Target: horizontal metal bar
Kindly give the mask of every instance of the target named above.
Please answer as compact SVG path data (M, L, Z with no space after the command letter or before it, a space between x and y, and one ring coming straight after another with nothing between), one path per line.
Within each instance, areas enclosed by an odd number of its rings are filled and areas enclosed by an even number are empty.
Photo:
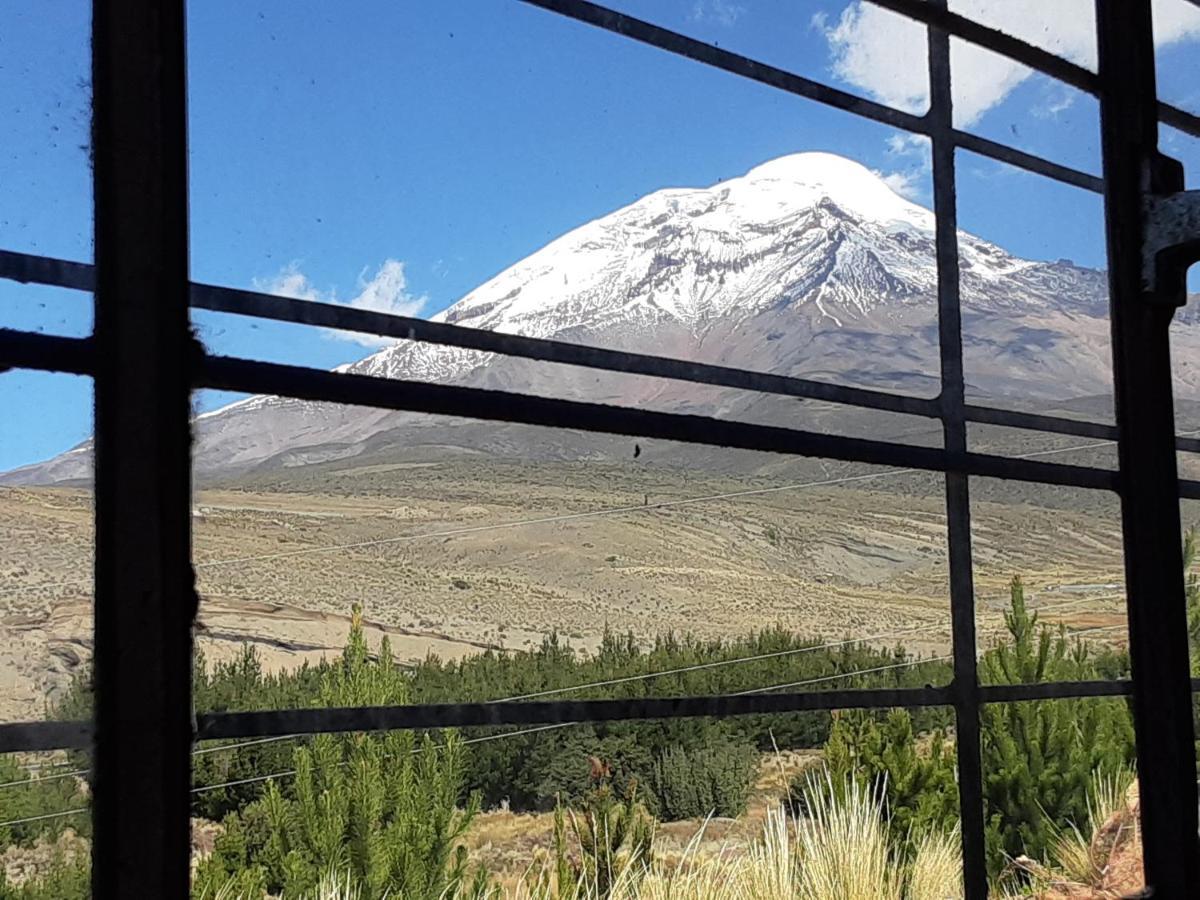
M973 423L1015 428L1115 441L1119 435L1114 425L1058 417L968 404L964 408L964 415L966 420Z
M570 343L503 333L225 287L196 284L192 288L192 306L212 311L251 316L497 353L502 355L572 365L625 374L642 375L824 401L930 418L941 417L941 402L936 398L922 398L805 379ZM968 404L964 412L968 421L1062 434L1116 440L1115 426Z
M917 116L763 63L676 32L584 0L520 0L525 3L766 85L875 121L918 134L931 135L931 125L925 116ZM1102 181L1097 177L965 132L955 131L950 134L957 145L1041 175L1096 192L1102 192Z
M281 364L208 356L196 361L197 387L275 395L318 401L648 438L931 471L960 471L975 475L1087 488L1116 490L1116 473L1099 469L900 444L718 419L710 417L661 412L482 389L331 372Z
M1118 696L1129 696L1132 692L1132 681L1123 680L1097 680L1078 682L1045 682L1030 684L1002 685L983 685L979 688L981 701L985 703L1003 703L1036 700Z
M1103 194L1103 179L1098 176L1055 163L1034 155L968 132L954 130L951 136L958 147L1031 172L1096 193Z
M22 283L40 284L84 291L94 291L95 272L92 264L76 262L0 249L0 277Z
M0 724L0 753L44 751L60 749L89 749L92 745L93 731L91 721L36 721Z
M193 308L383 336L620 373L642 375L823 401L929 418L940 418L941 406L937 398L924 398L675 359L503 333L220 286L194 283L190 291ZM970 422L1115 441L1118 433L1114 425L970 404L963 411ZM94 269L89 264L0 250L0 277L90 291ZM1200 452L1200 439L1179 437L1176 445L1181 451ZM35 362L28 368L44 368Z
M840 690L673 698L442 704L355 708L314 708L233 713L207 713L198 715L196 741L345 731L548 724L552 723L731 715L765 714L837 709L940 706L952 703L951 686L921 688ZM90 747L91 723L83 721L53 722L0 723L0 753ZM991 703L1129 695L1132 684L1127 680L980 686L980 702ZM1200 692L1200 679L1192 679L1192 692Z
M920 117L789 72L585 0L521 0L526 3L566 17L781 90L819 102L884 124L919 133L928 133L928 126Z
M336 382L366 378L339 373L210 356L204 370L205 383L198 386L406 410L650 437L829 458L932 471L965 471L973 475L1093 488L1116 489L1115 474L1104 470L969 453L956 463L942 450L797 431L701 417L659 413L521 395L386 379L367 379L370 396L362 393L363 385L341 391ZM45 335L0 328L0 372L13 368L84 375L93 374L94 351L91 339ZM968 410L969 421L1073 434L1087 434L1096 423L1083 423L975 406ZM528 400L540 410L537 417L510 418L502 409L489 411L476 396L495 394L510 404ZM726 444L710 438L708 424L740 432L745 429L770 431L774 435ZM793 440L809 438L825 447L865 445L871 458L816 447L800 448ZM658 423L653 434L631 420L624 425L615 424L611 416L650 416ZM442 401L414 403L403 398L424 387L446 396ZM1200 482L1180 480L1180 497L1200 500ZM557 413L546 414L547 405L563 404L574 413L568 421L557 421ZM585 419L590 406L607 414L603 427L595 427ZM299 381L289 382L289 372L299 373ZM1178 438L1180 444L1195 443L1189 439ZM454 398L444 393L467 392ZM389 384L399 391L390 394ZM783 444L778 438L794 439Z
M935 27L953 36L993 52L1092 95L1099 93L1099 76L1095 72L1000 30L983 24L924 0L867 0L874 5L887 9L919 22ZM1200 117L1162 101L1158 102L1158 115L1161 122L1196 137L1200 137Z
M680 718L704 716L720 717L759 714L783 714L814 710L904 708L951 705L953 696L952 688L927 686L919 688L859 689L759 694L714 695L697 697L413 705L403 706L281 710L206 714L198 716L198 740L245 738L281 735L428 728L510 726L579 722ZM1129 695L1131 689L1129 681L1085 681L983 686L980 690L980 702L991 703Z
M0 328L0 372L16 368L84 375L92 375L94 368L94 349L91 338L75 338L50 335Z
M1193 137L1200 137L1200 116L1163 102L1158 101L1158 115L1161 122L1187 134Z
M938 400L914 397L721 366L473 328L243 290L199 284L192 285L192 306L203 309L378 335L627 374L667 378L724 387L834 402L893 412L935 417L939 414Z
M704 716L720 717L756 714L776 714L846 708L906 707L947 705L950 701L947 688L915 688L664 698L609 699L496 703L438 704L380 707L303 709L203 714L197 717L197 740L337 732L549 724L553 723L682 718Z
M933 26L946 33L1008 58L1095 96L1099 89L1099 79L1097 74L1085 68L1000 30L983 24L924 0L868 0L872 5L886 9L929 26Z
M932 418L940 418L941 404L936 398L923 398L687 361L496 332L402 316L206 284L192 284L191 299L193 307L213 311L384 336L628 374L637 374L819 400ZM1114 426L968 404L964 412L968 421L1079 436L1117 439ZM90 290L92 267L86 264L0 251L0 277Z

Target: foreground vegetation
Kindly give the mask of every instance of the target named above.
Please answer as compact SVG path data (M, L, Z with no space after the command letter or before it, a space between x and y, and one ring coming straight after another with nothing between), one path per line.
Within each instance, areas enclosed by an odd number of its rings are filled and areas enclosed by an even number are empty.
M345 666L360 666L372 675L354 675L354 683L384 677L388 688L341 705L466 702L512 698L553 699L689 696L738 692L797 682L812 689L906 687L947 683L951 672L946 662L918 660L901 647L882 650L848 640L831 646L775 628L723 642L668 635L644 649L629 635L606 634L595 654L581 655L555 635L531 652L487 652L450 663L432 657L403 672L392 666L389 643L347 656L362 640L361 622L356 618L346 655L277 674L265 674L255 651L248 646L236 661L210 665L197 653L194 676L194 699L199 712L322 706L331 683L341 684ZM737 816L744 805L746 785L761 753L774 748L820 748L828 737L833 717L826 711L750 717L714 721L705 719L583 724L557 729L463 729L463 792L477 795L484 809L504 805L515 811L549 811L559 802L576 803L590 786L588 757L605 760L619 789L636 781L649 810L664 821L708 815ZM236 745L216 753L208 744L194 761L195 814L215 821L261 798L267 786L263 781L228 784L294 768L295 741ZM55 714L67 719L90 716L90 689L81 679ZM948 709L915 711L915 726L922 732L951 723ZM387 675L375 674L387 663Z
M951 720L946 710L916 710L565 727L529 734L511 730L323 736L209 751L196 756L196 815L222 821L221 834L195 874L201 896L476 898L498 895L496 880L470 860L462 839L482 806L556 811L555 843L507 894L532 900L619 897L879 897L916 900L957 894L957 799ZM851 643L824 647L775 630L723 644L668 637L643 650L631 639L608 635L596 655L580 656L554 638L533 653L485 654L452 664L430 659L410 671L396 667L386 641L372 653L356 616L345 651L335 660L277 675L265 674L251 650L227 666L196 662L197 707L204 710L494 699L532 695L637 696L731 692L806 681L814 687L910 686L945 681L945 665ZM989 868L1015 889L1059 870L1083 877L1094 867L1087 834L1101 828L1127 781L1133 757L1133 722L1123 699L1085 699L993 705L983 711L982 738ZM795 780L789 804L769 814L762 837L743 853L702 858L696 851L668 866L653 852L654 821L739 815L760 753L776 748L822 748L822 769ZM1127 659L1041 625L1027 609L1021 582L1013 580L1006 638L982 655L981 680L1005 684L1127 675ZM0 822L86 805L86 785L75 779L38 779L0 793ZM86 897L87 881L83 863L62 859L39 881L0 886L2 900ZM8 845L50 840L67 824L86 828L86 816L24 822L0 835ZM57 712L65 717L86 713L89 692L82 681ZM1200 585L1189 579L1190 627L1200 631ZM1188 541L1189 565L1195 554L1194 531ZM277 777L232 785L273 772Z

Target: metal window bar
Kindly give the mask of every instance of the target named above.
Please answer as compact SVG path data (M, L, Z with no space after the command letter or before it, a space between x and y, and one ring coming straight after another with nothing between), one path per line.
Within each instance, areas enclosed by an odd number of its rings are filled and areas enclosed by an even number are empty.
M1124 539L1129 636L1145 877L1157 897L1200 897L1200 852L1192 694L1187 688L1189 652L1183 573L1175 448L1170 440L1174 427L1169 328L1178 298L1149 293L1143 279L1143 258L1148 240L1147 194L1182 190L1182 170L1159 155L1151 4L1097 0L1102 145L1116 416L1121 438L1118 444L1119 465L1125 480L1120 496Z
M192 308L443 345L539 361L567 364L606 371L650 376L843 404L931 418L941 417L940 400L727 367L492 331L233 288L194 283L189 287ZM20 282L90 291L95 278L93 265L0 250L0 277ZM964 404L964 417L970 422L1116 441L1117 427L1107 424L970 404ZM1180 436L1175 443L1180 451L1200 452L1200 439ZM47 364L50 358L33 355L29 367Z
M191 565L190 324L188 314L188 193L184 11L183 2L96 2L93 12L93 164L95 219L95 530L93 828L91 888L95 897L186 897L189 891L192 628L196 611Z
M1165 340L1170 306L1148 303L1138 282L1145 175L1154 168L1158 121L1200 137L1200 118L1155 99L1149 5L1097 0L1100 68L1096 73L948 10L944 0L868 0L928 26L931 106L923 117L894 109L582 0L521 0L531 5L872 120L930 137L933 144L942 389L937 399L908 397L808 380L481 331L187 282L182 4L177 0L127 0L98 7L94 22L97 267L0 250L0 278L97 291L96 337L64 338L0 329L0 367L92 374L97 380L97 721L0 724L0 751L96 745L96 895L186 896L186 775L191 739L279 736L334 731L536 724L847 708L948 705L957 713L966 897L985 898L977 714L983 703L1074 697L1132 696L1135 704L1148 879L1156 897L1192 897L1199 889L1190 695L1200 684L1187 678L1177 497L1200 497L1200 483L1178 481L1173 453L1200 450L1200 442L1173 435ZM179 492L187 487L186 396L189 385L827 457L945 473L951 567L954 680L947 687L835 690L639 700L566 700L206 714L189 727L184 715L194 601L187 562L190 521ZM959 147L1106 196L1118 426L971 405L963 397L953 156ZM968 491L970 474L1117 491L1122 499L1133 671L1130 681L981 686L976 678ZM374 333L538 360L822 400L939 419L946 442L938 449L509 393L388 380L212 356L187 342L185 308L196 308ZM1104 178L954 129L950 109L949 38L952 34L1101 98ZM967 421L1118 441L1118 472L971 453L966 446ZM147 421L171 434L141 473L121 465L115 449L142 435ZM154 349L143 369L126 371L117 363L123 343L149 334ZM155 553L131 545L129 528L152 524ZM136 665L141 688L149 675L161 681L149 698L126 687ZM129 655L138 634L160 638L163 647ZM114 500L142 490L142 503L122 510ZM134 590L138 603L115 604L116 590ZM145 833L162 837L147 849ZM128 763L136 745L139 769Z

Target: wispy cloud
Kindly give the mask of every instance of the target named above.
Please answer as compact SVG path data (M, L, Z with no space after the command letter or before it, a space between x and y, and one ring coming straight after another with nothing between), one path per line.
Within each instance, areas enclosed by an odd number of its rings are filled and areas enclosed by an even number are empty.
M858 0L848 5L835 23L825 16L814 17L813 24L826 38L831 52L833 74L880 101L915 113L924 110L928 105L927 44L924 28L911 20ZM1038 45L1087 67L1096 67L1094 5L1092 0L957 0L954 11ZM951 47L955 116L958 125L970 126L1034 73L1028 68L965 42L953 41ZM1153 0L1156 45L1161 46L1200 38L1200 8L1173 0Z
M692 22L710 22L726 27L732 27L747 10L745 6L729 0L695 0L689 17Z
M1077 95L1071 91L1064 88L1060 85L1056 85L1047 90L1043 100L1032 107L1031 111L1034 116L1040 119L1056 119L1064 112L1074 105Z
M910 200L927 203L929 199L929 176L932 170L931 148L929 140L921 135L904 133L892 135L886 142L888 153L896 158L897 169L887 172L877 170L876 174L894 191Z
M338 304L353 308L406 316L418 315L427 302L427 297L409 293L404 262L388 258L369 279L365 267L357 278L358 294L347 300L338 300L335 289L323 290L316 287L302 270L299 260L292 262L273 277L253 280L253 287L259 291L298 299ZM325 328L325 333L332 337L353 342L369 348L378 349L394 343L394 339Z
M924 194L922 180L920 173L896 171L886 173L876 170L875 172L888 187L896 193L910 200L921 200Z

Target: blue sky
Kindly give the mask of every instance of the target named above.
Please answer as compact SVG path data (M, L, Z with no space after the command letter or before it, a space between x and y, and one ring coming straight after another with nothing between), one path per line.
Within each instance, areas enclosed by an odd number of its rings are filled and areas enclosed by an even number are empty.
M240 3L206 0L193 3L189 20L192 270L195 279L430 315L561 233L664 186L707 185L789 152L818 149L842 153L878 170L918 202L930 202L925 155L892 131L509 0L379 0ZM5 121L0 198L0 247L90 261L90 184L86 158L88 5L78 0L55 0L10 11L0 42L0 109ZM925 61L920 44L843 0L620 0L617 8L798 72L919 110ZM1022 255L1100 265L1104 257L1099 198L963 153L960 162L960 225ZM978 55L964 56L959 97L965 127L1078 167L1099 170L1096 104L1059 86ZM76 443L90 432L90 384L64 376L12 373L0 377L0 470L45 457ZM293 327L207 314L196 319L212 350L328 368L366 355L372 347ZM0 281L0 325L83 335L90 329L90 297ZM1164 96L1200 112L1200 25L1173 19L1161 63ZM1086 62L1090 33L1055 8L1032 36ZM1165 147L1200 172L1200 143L1168 135ZM987 0L954 4L969 12ZM204 409L225 398L200 397Z

